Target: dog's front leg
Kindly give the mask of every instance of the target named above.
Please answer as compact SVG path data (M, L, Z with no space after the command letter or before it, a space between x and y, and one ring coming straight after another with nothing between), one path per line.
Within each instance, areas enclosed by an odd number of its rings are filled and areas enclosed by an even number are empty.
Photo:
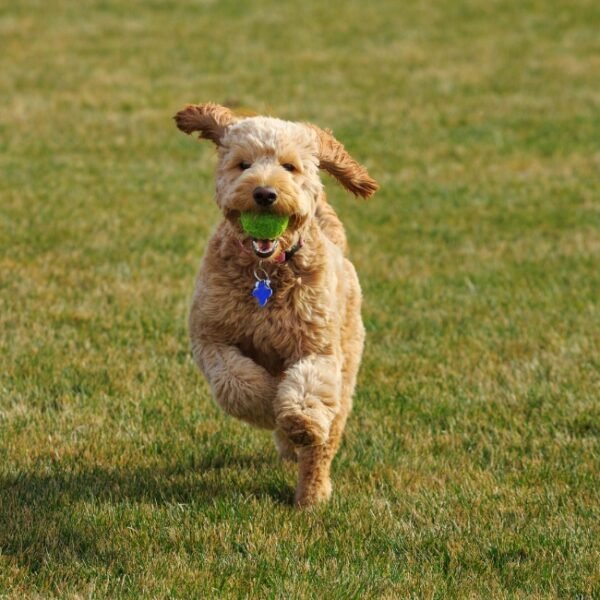
M233 416L259 427L274 429L275 421L273 406L278 381L262 367L241 353L237 347L217 343L197 342L193 347L194 357L207 378L216 401L224 411Z
M301 359L286 370L278 389L275 401L275 414L277 427L297 446L308 446L324 444L329 436L331 425L340 408L341 370L334 355L312 355Z

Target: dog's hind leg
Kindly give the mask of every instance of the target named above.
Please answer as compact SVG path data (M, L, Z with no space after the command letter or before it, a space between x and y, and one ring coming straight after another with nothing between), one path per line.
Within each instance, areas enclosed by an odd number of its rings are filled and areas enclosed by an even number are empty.
M274 440L280 459L293 462L297 462L298 458L296 448L291 440L280 430L276 429L274 432Z
M301 446L297 449L299 466L299 479L295 496L295 502L297 506L307 506L328 500L332 490L330 475L331 464L341 442L346 421L352 407L352 400L364 337L362 325L359 319L355 324L355 336L352 344L355 352L347 355L342 372L342 384L339 411L332 422L327 440L322 444Z
M327 501L331 497L332 488L330 476L331 464L340 444L347 416L346 411L337 414L332 424L329 437L324 444L313 446L303 446L298 449L299 478L295 495L295 505L300 506L308 506Z
M331 494L330 467L340 442L349 407L349 401L342 406L339 401L344 388L340 379L342 370L334 356L317 356L313 355L300 360L286 371L285 377L279 387L275 407L278 437L296 446L297 459L299 464L299 479L294 502L299 506L307 506L328 500Z
M307 506L328 500L332 490L330 475L331 464L340 444L346 421L352 406L352 400L364 339L364 331L361 320L352 321L352 335L347 341L346 354L342 371L342 382L339 406L339 411L332 422L328 437L324 444L302 446L297 449L299 466L299 479L295 496L295 502L297 506Z

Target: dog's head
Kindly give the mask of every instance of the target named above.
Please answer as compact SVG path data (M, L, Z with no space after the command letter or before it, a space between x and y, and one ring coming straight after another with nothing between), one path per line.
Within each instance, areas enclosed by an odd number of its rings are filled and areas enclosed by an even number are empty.
M228 108L210 103L198 105L189 105L175 115L177 127L188 134L198 131L201 138L209 139L216 144L219 154L216 189L216 200L225 217L236 225L241 237L245 237L240 222L240 213L268 212L289 217L288 233L301 228L314 213L317 201L323 189L319 176L319 168L326 170L352 193L367 198L378 189L377 183L370 177L365 168L356 162L330 132L309 124L291 122L269 117L236 117ZM257 255L264 258L274 254L278 240L254 240L253 248Z

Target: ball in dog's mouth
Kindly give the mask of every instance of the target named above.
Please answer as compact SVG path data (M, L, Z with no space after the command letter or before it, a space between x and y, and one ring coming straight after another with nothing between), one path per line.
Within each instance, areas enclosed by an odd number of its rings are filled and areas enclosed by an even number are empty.
M240 215L240 223L243 231L251 236L253 249L256 255L260 258L267 258L273 255L277 248L279 243L279 237L286 231L289 221L289 216L276 214L271 212L242 212Z
M252 238L252 246L255 253L258 257L263 258L267 258L273 255L277 248L279 244L279 239L270 240L272 239L260 239Z

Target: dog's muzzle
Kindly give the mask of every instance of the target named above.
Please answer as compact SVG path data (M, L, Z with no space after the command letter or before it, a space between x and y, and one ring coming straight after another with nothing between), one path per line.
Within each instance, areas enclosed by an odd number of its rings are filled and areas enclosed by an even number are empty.
M261 240L252 238L252 247L256 255L261 258L267 258L273 255L277 248L279 244L279 240L267 240L269 239Z

